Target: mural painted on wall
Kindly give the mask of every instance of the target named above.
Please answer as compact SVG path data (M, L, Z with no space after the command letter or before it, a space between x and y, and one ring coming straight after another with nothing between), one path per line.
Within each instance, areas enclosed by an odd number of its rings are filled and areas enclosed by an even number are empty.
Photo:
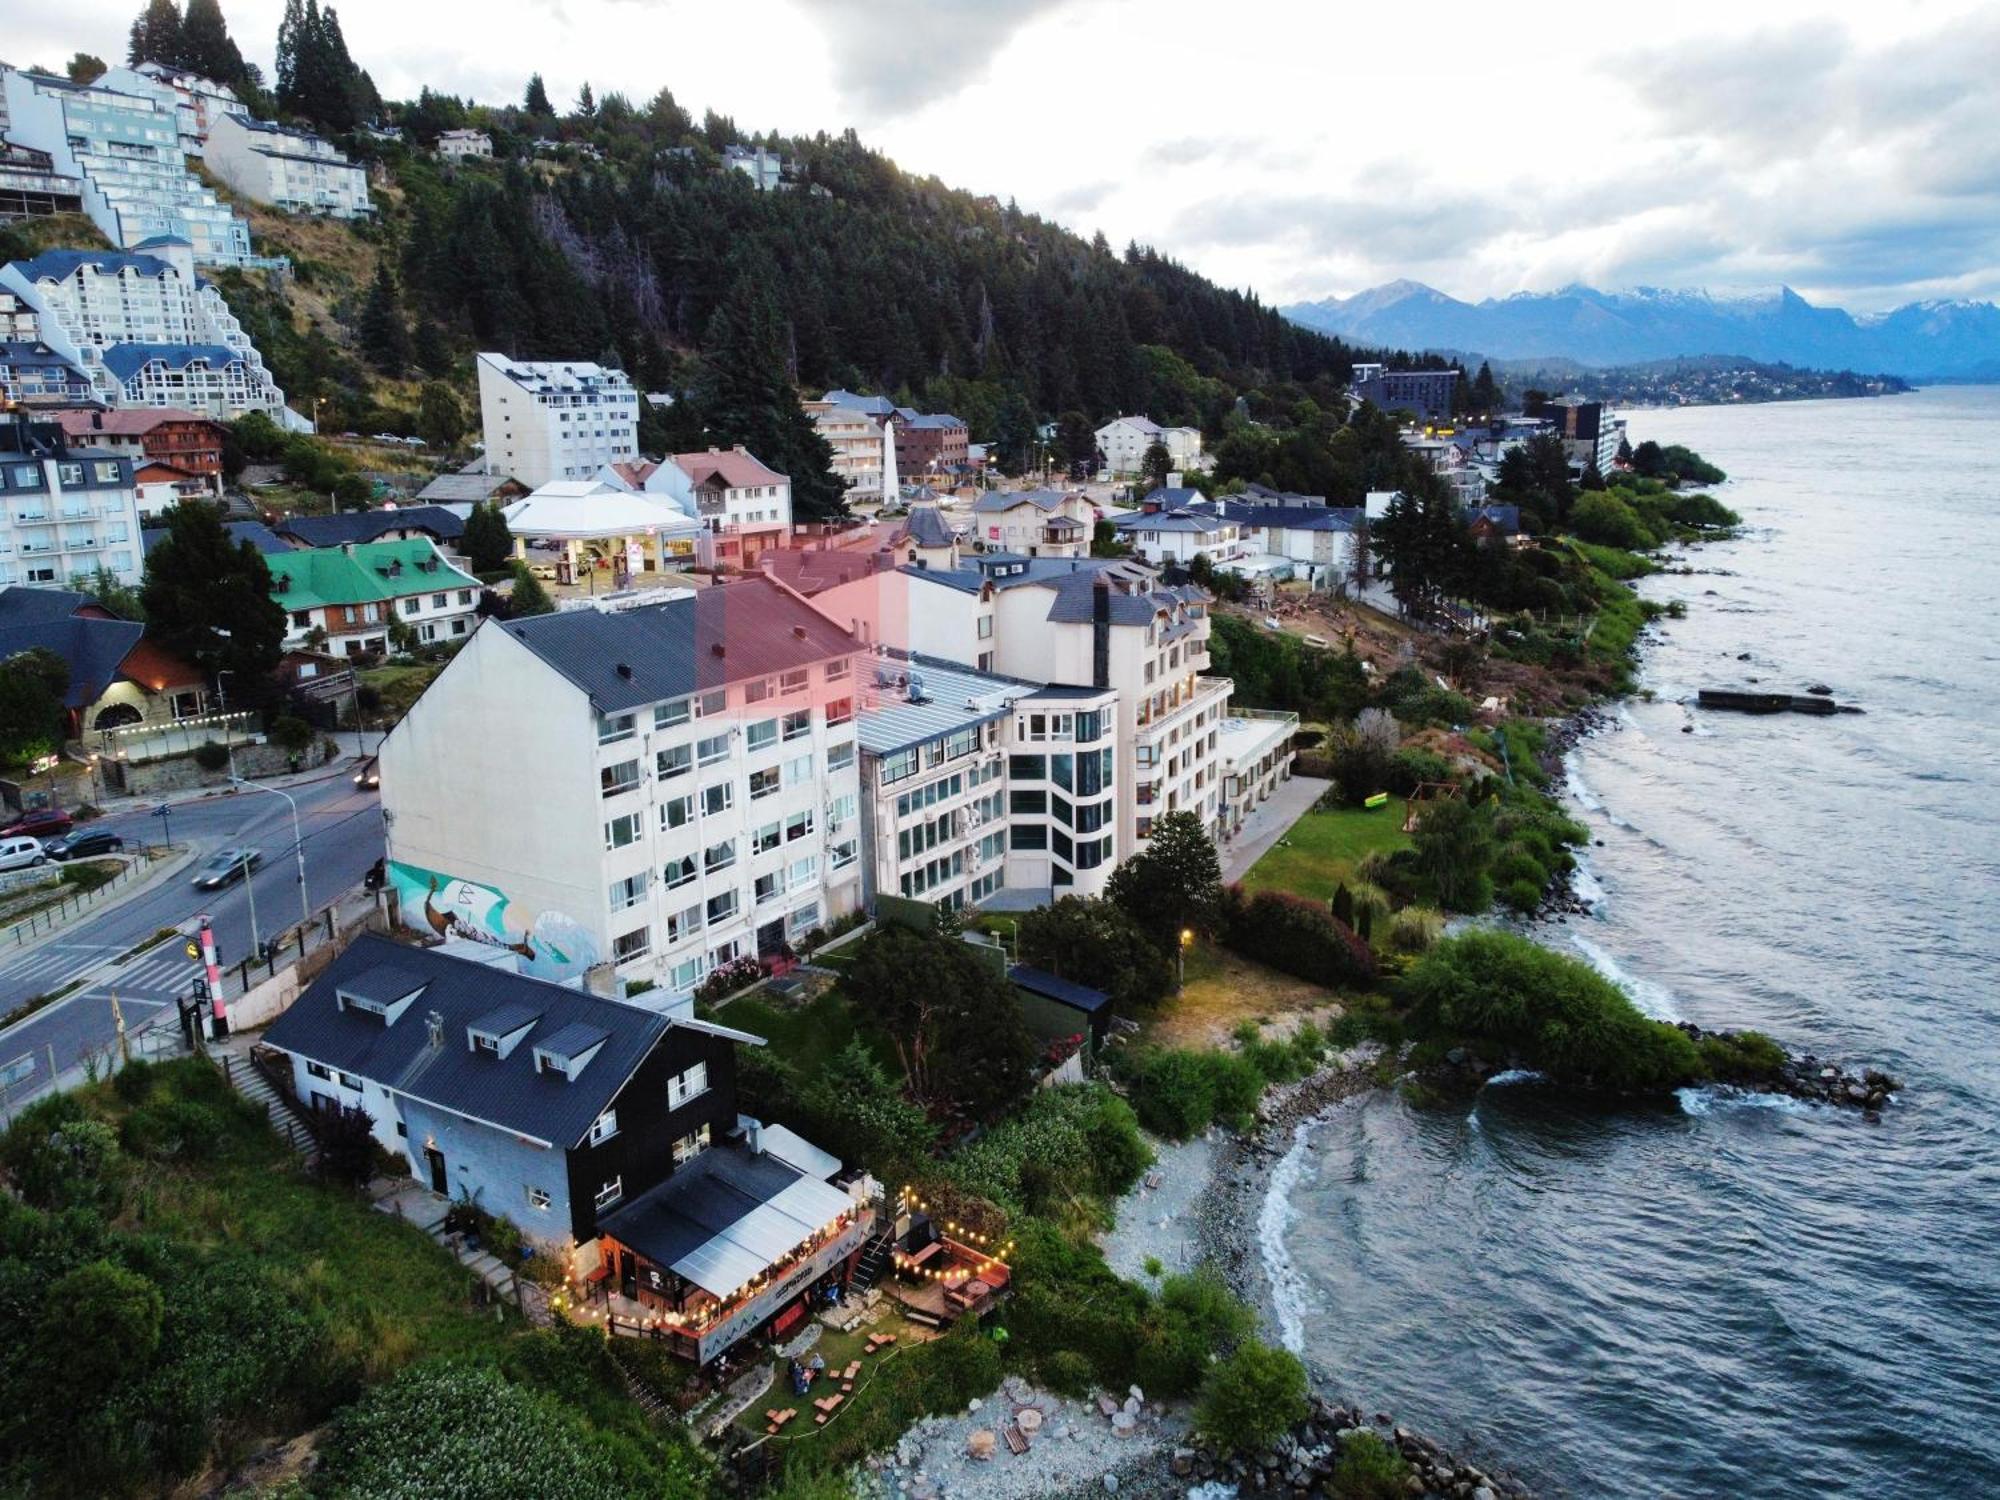
M523 972L544 979L567 979L584 971L601 958L595 937L567 914L551 911L529 914L514 907L506 893L495 887L393 860L385 866L389 884L396 894L403 924L440 935L509 949L523 958Z

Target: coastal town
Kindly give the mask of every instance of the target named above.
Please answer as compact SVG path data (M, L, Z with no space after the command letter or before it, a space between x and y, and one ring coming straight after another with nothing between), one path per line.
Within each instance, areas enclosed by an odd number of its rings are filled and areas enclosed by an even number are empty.
M1634 682L1636 647L1675 611L1634 587L1735 531L1719 468L1600 399L1503 381L1432 353L1350 348L1136 249L1121 256L988 200L948 195L979 245L1038 243L1044 256L947 266L924 228L933 192L849 140L791 141L610 93L555 106L537 73L514 105L383 99L315 0L289 0L272 80L244 60L213 0L150 0L120 64L0 65L0 1216L7 1483L24 1493L124 1495L1139 1495L1516 1496L1534 1456L1439 1442L1373 1406L1364 1371L1319 1368L1277 1302L1259 1206L1299 1124L1370 1090L1435 1103L1520 1072L1609 1103L1708 1088L1810 1099L1880 1123L1899 1084L1756 1033L1667 1023L1537 932L1588 911L1563 755ZM847 214L922 245L954 302L940 359L921 303L865 337L835 304ZM641 246L603 201L644 181L648 201L723 231ZM819 234L825 289L762 242Z

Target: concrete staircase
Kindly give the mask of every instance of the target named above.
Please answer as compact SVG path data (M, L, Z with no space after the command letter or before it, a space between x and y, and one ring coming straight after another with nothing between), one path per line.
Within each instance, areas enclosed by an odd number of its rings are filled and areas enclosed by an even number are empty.
M261 1109L274 1132L283 1137L309 1168L316 1162L318 1154L317 1139L311 1123L300 1109L244 1054L224 1051L217 1055L227 1081L236 1092Z

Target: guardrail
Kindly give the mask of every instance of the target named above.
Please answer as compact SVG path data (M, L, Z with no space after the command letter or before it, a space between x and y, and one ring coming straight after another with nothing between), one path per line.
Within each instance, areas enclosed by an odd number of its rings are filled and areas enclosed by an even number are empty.
M32 938L62 925L76 915L92 906L102 897L146 873L150 864L150 858L142 857L130 862L114 877L98 887L67 897L15 923L0 933L0 949L24 947Z

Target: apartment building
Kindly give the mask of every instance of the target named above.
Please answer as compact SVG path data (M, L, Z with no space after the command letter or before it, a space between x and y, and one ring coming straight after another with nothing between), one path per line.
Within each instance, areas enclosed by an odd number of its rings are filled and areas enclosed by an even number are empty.
M905 567L865 572L814 594L813 605L869 642L1052 687L1110 692L1116 699L1115 723L1104 727L1117 753L1112 774L1117 812L1114 851L1121 858L1144 846L1154 817L1169 811L1192 811L1212 828L1218 827L1220 764L1216 757L1219 722L1225 716L1231 683L1202 675L1209 664L1209 596L1197 586L1163 584L1156 569L1138 560L1051 559L990 552L969 557L959 569ZM1079 871L1051 863L1052 885L1062 886Z
M974 503L973 540L990 550L1037 558L1087 558L1099 511L1088 497L1078 492L1032 490L1007 492L991 491L980 495Z
M221 423L189 410L166 407L136 408L73 408L50 412L71 443L101 449L131 459L137 471L147 465L169 467L198 481L198 488L209 495L220 495L226 432Z
M185 157L203 158L211 128L224 113L244 111L243 103L229 86L186 70L150 60L133 67L114 67L97 80L100 86L124 92L142 92L149 88L165 88L174 97L179 143Z
M285 646L300 647L315 628L326 632L326 651L349 657L388 650L391 623L408 623L420 644L446 644L469 637L475 624L480 585L476 579L452 566L427 537L294 550L271 560L273 598L286 610Z
M1096 444L1107 471L1114 475L1134 475L1141 472L1145 455L1156 442L1163 445L1168 453L1170 469L1180 471L1195 467L1202 456L1202 438L1198 428L1163 426L1144 416L1129 415L1115 418L1095 431Z
M0 341L0 393L8 404L55 406L89 401L93 394L92 384L82 370L37 338ZM0 311L4 310L5 293L0 291Z
M242 112L228 112L212 123L207 139L205 160L210 170L231 187L251 200L294 213L309 213L343 220L368 219L375 211L368 192L366 172L330 142L314 134L255 119Z
M832 470L846 486L851 500L859 502L882 498L884 431L878 418L855 406L834 401L830 392L827 399L803 402L802 407L833 451Z
M1350 392L1355 399L1368 401L1386 411L1407 410L1428 421L1450 416L1459 374L1454 370L1391 370L1378 363L1357 363L1352 370Z
M1217 741L1222 783L1218 837L1226 842L1239 835L1250 813L1292 775L1293 747L1298 730L1298 716L1289 712L1232 708L1220 722Z
M1199 556L1218 569L1231 569L1248 559L1252 551L1235 522L1205 511L1192 508L1167 508L1150 497L1139 511L1116 516L1112 523L1121 541L1129 545L1136 555L1156 565L1190 566Z
M0 67L0 93L11 141L49 156L53 173L81 180L83 209L116 248L132 249L164 235L187 241L196 261L206 264L241 265L254 262L247 223L188 171L182 140L179 99L173 89L125 70L124 87L74 84L46 75Z
M255 347L219 291L196 276L194 248L184 239L161 237L128 252L54 250L0 267L0 292L34 315L37 340L74 365L89 382L93 398L109 405L178 408L226 421L260 409L291 431L309 426L284 406L284 398Z
M1006 888L1040 902L1062 894L1099 895L1117 861L1114 740L1117 701L1113 691L1040 685L973 671L934 657L880 652L866 659L859 733L867 900L882 892L954 908L987 904Z
M0 419L0 555L0 584L58 585L104 566L123 583L137 585L142 569L138 501L130 459L98 449L71 445L58 424L30 421L24 412Z
M606 467L637 457L638 394L624 372L589 362L517 361L497 353L479 353L477 371L487 472L509 476L532 490L555 481L592 479Z
M404 924L512 948L539 977L565 978L606 961L625 979L655 981L664 996L685 995L717 967L770 955L860 903L862 876L854 638L789 591L761 576L701 590L662 590L637 600L584 602L539 618L487 623L450 662L384 743L381 759L390 877Z
M738 567L752 567L760 551L785 544L792 524L791 480L775 472L740 445L730 449L671 454L656 472L648 488L668 494L700 520L714 536L715 562Z
M0 221L83 212L81 178L56 172L51 154L10 141L0 134Z

